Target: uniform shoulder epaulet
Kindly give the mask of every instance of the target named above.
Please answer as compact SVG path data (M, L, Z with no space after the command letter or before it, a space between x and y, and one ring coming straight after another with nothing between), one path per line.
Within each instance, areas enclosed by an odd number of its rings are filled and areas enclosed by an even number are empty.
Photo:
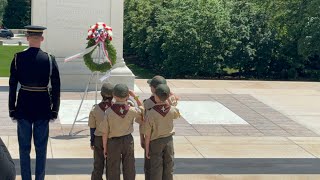
M55 56L48 52L44 52L49 56L51 56L51 58L55 58Z

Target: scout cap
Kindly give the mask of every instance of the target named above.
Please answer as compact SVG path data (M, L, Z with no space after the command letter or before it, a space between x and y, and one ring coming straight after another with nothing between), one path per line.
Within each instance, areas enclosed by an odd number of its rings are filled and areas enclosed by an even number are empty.
M163 101L167 100L170 94L170 88L165 84L161 84L157 86L155 90L155 94L158 96L161 101Z
M28 25L30 26L25 26L26 32L28 37L29 36L42 36L44 30L48 28L42 26L38 26Z
M105 97L112 97L113 95L113 93L114 85L110 83L104 83L101 88L101 95Z
M150 79L146 82L151 86L155 88L160 84L167 84L166 79L163 77L158 75L156 76L155 76L151 79Z
M114 96L121 97L119 98L124 98L128 96L129 94L129 87L128 89L127 85L123 84L117 84L114 88L113 92Z

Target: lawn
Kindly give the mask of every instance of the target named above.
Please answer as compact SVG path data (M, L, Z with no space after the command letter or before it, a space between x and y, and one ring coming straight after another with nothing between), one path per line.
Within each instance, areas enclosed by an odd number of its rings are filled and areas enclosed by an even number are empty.
M21 51L22 51L28 47L25 46L0 46L0 77L7 77L9 76L10 66L12 60L15 53Z
M0 77L7 77L9 76L10 66L12 60L15 53L23 50L28 47L24 46L0 46ZM127 64L127 65L137 77L137 78L142 79L147 79L152 78L155 74L151 71L147 69L142 68L134 64Z
M150 70L140 67L134 64L127 64L128 68L132 71L135 76L137 76L138 79L151 79L152 77L156 75L157 74L155 74Z

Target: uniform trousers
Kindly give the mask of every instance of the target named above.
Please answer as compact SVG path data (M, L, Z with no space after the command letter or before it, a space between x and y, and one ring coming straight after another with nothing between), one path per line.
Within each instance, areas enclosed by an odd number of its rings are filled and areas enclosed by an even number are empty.
M134 180L136 175L135 168L134 146L134 142L133 138L131 134L125 136L110 138L108 139L107 148L107 173L108 179L113 180L120 180L120 164L122 163L123 180Z
M45 180L45 175L47 148L48 139L49 131L49 120L38 120L22 119L18 119L18 138L19 146L20 164L21 174L22 180L32 180L30 164L31 141L33 135L36 157L35 180Z
M168 136L170 137L166 137L153 140L150 143L150 179L153 180L173 180L173 176L174 158L174 153L173 140L172 136Z
M106 160L104 156L104 154L102 138L101 136L95 136L94 143L94 168L92 173L91 180L102 180L103 172L104 174L104 169L106 166ZM106 176L107 178L107 173Z

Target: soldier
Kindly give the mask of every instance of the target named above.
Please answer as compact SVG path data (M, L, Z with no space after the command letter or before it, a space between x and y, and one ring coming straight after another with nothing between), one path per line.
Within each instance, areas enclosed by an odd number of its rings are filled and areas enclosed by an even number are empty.
M107 109L105 119L101 124L100 127L103 134L103 143L105 156L107 159L107 171L108 179L113 180L120 180L120 165L122 161L123 173L123 180L134 180L136 175L135 170L134 145L133 138L131 134L133 131L133 122L135 121L140 124L142 123L142 113L134 107L129 106L127 102L129 95L133 97L136 101L138 106L142 108L142 104L139 100L137 96L131 91L129 91L128 87L124 84L117 84L114 88L113 96L116 101L111 107Z
M151 109L155 104L156 106L155 95L154 97L155 90L159 84L167 84L166 80L164 77L157 75L158 76L154 76L151 80L150 78L147 82L150 86L151 92L152 94L150 98L144 100L143 103L145 111L147 111ZM144 160L144 164L145 180L151 180L150 177L150 161L149 159L145 157ZM175 106L177 105L178 97L176 96L172 93L170 93L170 96L167 101L168 101L169 104ZM141 147L144 148L145 148L145 139L143 134L140 134Z
M47 28L39 26L26 26L27 32L27 39L29 43L29 48L22 52L16 53L11 64L9 86L9 114L12 120L17 120L18 137L20 160L21 176L23 180L31 180L30 158L31 140L33 135L36 154L36 167L35 172L36 180L43 180L45 177L45 173L48 137L49 133L49 120L57 120L60 102L60 80L58 67L54 56L48 54L40 49L41 42L44 40L43 31ZM17 86L19 82L21 86L16 100ZM51 83L52 91L48 88Z
M156 105L146 112L146 120L144 125L145 135L145 142L146 156L150 161L150 179L155 180L173 180L174 153L173 140L172 135L174 135L173 120L179 118L180 114L177 108L168 104L167 101L170 95L170 91L169 87L165 84L160 84L155 90L155 97Z
M93 180L102 180L105 164L106 164L104 154L102 140L102 133L98 130L96 130L104 119L106 109L107 109L112 106L113 92L113 88L114 88L113 84L109 83L106 83L102 85L101 90L102 101L97 105L94 106L89 115L89 120L88 125L90 128L90 136L91 134L90 145L91 149L94 150L94 167L91 178Z
M9 152L7 148L3 142L1 138L0 139L0 176L0 180L15 180L16 175L15 166L15 165Z

